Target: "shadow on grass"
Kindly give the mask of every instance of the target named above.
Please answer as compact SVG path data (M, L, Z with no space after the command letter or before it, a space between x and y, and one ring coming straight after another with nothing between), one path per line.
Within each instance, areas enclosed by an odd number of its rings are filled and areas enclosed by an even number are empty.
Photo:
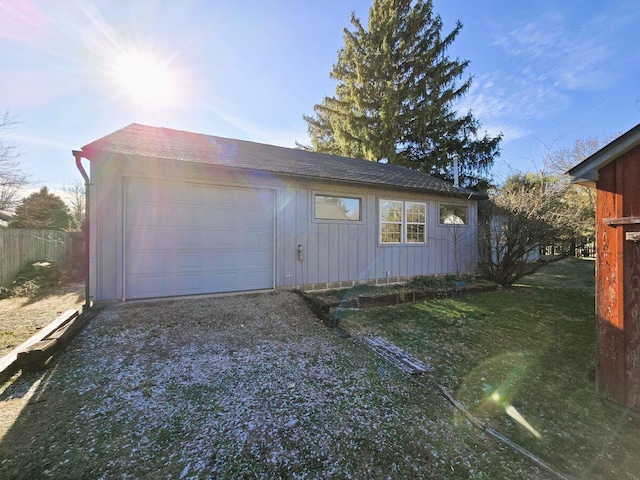
M434 365L436 380L445 386L474 414L560 470L585 479L640 479L640 423L635 416L602 403L595 389L595 363L594 262L587 260L564 260L544 267L508 290L425 302L419 304L382 308L375 311L342 313L341 326L347 330L375 334L388 339ZM516 419L520 415L531 428Z

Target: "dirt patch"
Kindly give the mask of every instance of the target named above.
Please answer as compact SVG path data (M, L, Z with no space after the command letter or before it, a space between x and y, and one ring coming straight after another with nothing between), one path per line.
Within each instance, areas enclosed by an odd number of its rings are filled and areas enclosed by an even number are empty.
M65 311L69 309L76 309L80 310L84 301L84 284L76 282L63 285L50 289L43 295L35 297L13 297L0 300L0 358L29 338Z

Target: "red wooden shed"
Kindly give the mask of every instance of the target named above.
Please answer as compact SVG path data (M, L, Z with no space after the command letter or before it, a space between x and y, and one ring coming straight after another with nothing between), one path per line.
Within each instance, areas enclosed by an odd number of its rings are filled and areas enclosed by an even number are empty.
M597 386L603 397L634 410L640 412L640 128L639 124L567 172L574 177L577 183L585 184L596 188L596 306L597 328Z

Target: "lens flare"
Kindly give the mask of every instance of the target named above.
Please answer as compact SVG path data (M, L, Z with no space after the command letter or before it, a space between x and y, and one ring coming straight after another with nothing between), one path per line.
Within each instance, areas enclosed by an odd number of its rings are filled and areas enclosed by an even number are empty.
M152 52L138 49L132 49L128 51L121 52L112 59L109 69L113 83L119 94L124 96L139 106L159 107L175 105L179 102L179 79L169 60L164 60Z

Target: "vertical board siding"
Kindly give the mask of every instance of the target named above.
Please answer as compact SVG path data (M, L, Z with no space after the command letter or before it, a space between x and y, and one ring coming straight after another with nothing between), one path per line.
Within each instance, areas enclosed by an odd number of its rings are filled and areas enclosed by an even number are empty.
M0 232L0 286L5 286L12 282L17 274L30 262L43 260L63 262L67 259L71 251L72 237L70 233L50 230L2 228Z
M298 245L306 246L307 233L306 224L309 223L307 213L307 205L303 198L306 194L306 190L296 189L295 198L295 203L294 207L296 212L295 222L296 234L296 239L292 252L293 260L295 263L295 269L292 270L293 275L292 279L292 284L299 284L301 285L306 283L306 263L298 258Z
M331 263L332 255L330 241L330 234L329 229L330 225L326 224L318 224L318 247L317 254L319 259L318 266L318 282L326 282L330 281L330 273L329 264Z
M388 272L390 278L451 274L456 272L456 261L453 255L454 240L452 227L439 226L438 201L434 199L421 200L427 202L427 241L425 245L383 245L379 244L378 205L378 195L371 193L363 195L363 221L358 223L313 220L313 189L301 189L296 197L297 203L296 227L298 242L304 245L305 256L301 270L296 270L295 284L300 285L358 281L386 280ZM457 244L458 252L458 270L462 273L472 273L476 271L477 254L475 221L477 217L475 202L469 204L469 226L459 228Z
M603 223L604 218L617 218L622 216L621 196L617 190L619 174L616 161L600 170L597 186L596 228L597 246L597 261L598 269L596 281L596 290L597 306L596 310L597 324L597 344L599 360L597 374L597 382L599 390L604 397L624 404L624 332L622 304L622 263L618 261L623 249L622 229Z
M596 214L596 313L598 362L597 367L597 385L602 397L640 412L640 243L626 240L627 232L640 231L640 224L612 225L602 220L640 216L640 191L637 187L637 180L640 176L640 147L636 147L598 170Z
M276 218L276 240L276 258L281 260L276 262L276 285L291 286L295 284L295 279L298 273L299 266L297 248L299 237L299 233L296 227L298 224L298 209L296 208L299 202L295 201L298 194L297 189L285 188L282 194L277 195L277 211L279 214Z
M344 252L342 251L351 252L349 238L350 225L339 224L337 225L338 233L337 231L338 241L338 252ZM346 254L342 260L337 252L337 260L338 264L337 275L337 281L346 281L350 279L349 265L351 254Z
M640 231L640 224L617 227L625 236L623 256L624 284L624 302L625 374L625 406L640 412L640 242L626 241L626 232ZM616 161L623 164L622 189L623 217L635 217L640 216L640 190L637 185L640 178L640 148L636 148Z
M378 190L356 186L334 185L316 181L284 182L276 177L260 178L262 187L276 190L275 251L275 287L283 287L358 281L379 281L386 278L386 271L392 278L449 273L455 272L442 239L447 231L438 225L438 206L441 200L438 196L425 196L413 193L391 192L388 196L409 201L415 200L427 203L427 242L423 245L379 245L378 202L382 195ZM92 273L91 290L94 300L122 299L126 288L124 276L126 258L122 255L124 248L124 224L127 213L124 202L124 182L129 178L161 181L206 183L213 189L220 187L255 187L255 177L217 172L214 179L207 168L198 165L186 170L183 164L165 164L162 171L152 171L135 161L115 159L92 167L93 186L91 193ZM362 198L362 222L323 221L314 219L313 201L315 192ZM464 270L475 271L476 254L474 245L470 244L460 251L465 253ZM458 201L469 206L471 212L475 212L475 202ZM302 246L303 260L298 259L298 245Z
M340 259L341 253L345 251L340 249L339 226L338 224L328 224L327 229L328 245L327 250L328 254L327 275L327 282L335 282L339 281Z
M369 256L368 251L369 251L367 231L367 223L358 225L357 230L357 238L356 242L357 248L356 252L357 258L357 265L358 273L357 280L366 281L369 277Z
M625 361L626 393L626 406L640 412L640 242L626 242L625 255L625 336L626 344ZM630 231L640 231L638 226L630 227Z

